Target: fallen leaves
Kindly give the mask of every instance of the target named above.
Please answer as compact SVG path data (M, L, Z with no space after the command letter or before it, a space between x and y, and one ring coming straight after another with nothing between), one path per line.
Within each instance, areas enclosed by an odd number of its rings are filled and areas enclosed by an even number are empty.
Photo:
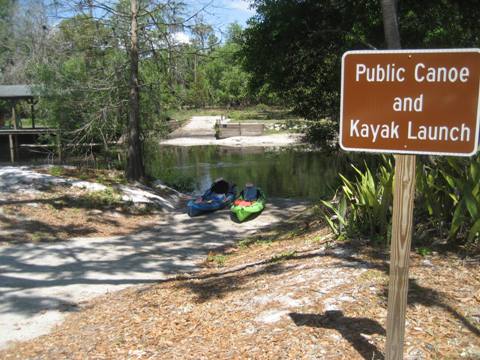
M96 205L92 208L85 199L89 197L90 191L74 188L56 187L51 191L28 194L18 194L1 200L2 213L0 213L0 243L43 242L63 241L75 237L90 237L123 235L149 227L158 222L163 216L154 213L150 214L141 211L133 212L125 208L117 208L109 206L104 207Z
M367 248L357 248L347 245L330 248L302 237L230 252L219 267L210 262L202 273L179 277L150 286L131 288L104 296L82 307L49 335L15 346L0 354L0 358L11 359L16 358L169 359L381 359L385 343L386 303L388 284L388 268L385 256ZM431 255L428 259L434 266L422 266L423 258L412 253L410 286L405 348L405 359L473 358L480 343L479 302L480 284L476 276L479 268L477 263L467 264L452 256Z

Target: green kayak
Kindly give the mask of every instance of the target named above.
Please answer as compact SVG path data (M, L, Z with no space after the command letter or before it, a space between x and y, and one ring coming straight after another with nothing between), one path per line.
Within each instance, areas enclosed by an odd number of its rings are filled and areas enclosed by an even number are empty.
M240 194L240 196L236 199L231 207L231 212L235 215L237 219L241 222L247 219L253 215L258 214L263 211L266 201L266 197L264 192L259 188L251 186L247 186Z

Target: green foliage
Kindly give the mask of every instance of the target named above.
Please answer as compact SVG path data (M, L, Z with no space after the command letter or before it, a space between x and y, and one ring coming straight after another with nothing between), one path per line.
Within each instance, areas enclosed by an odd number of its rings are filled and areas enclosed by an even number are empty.
M53 176L63 176L65 172L65 169L63 167L59 166L53 166L48 169L48 173Z
M348 226L347 210L347 206L346 197L341 193L338 200L327 201L321 200L322 204L332 213L324 213L324 218L331 229L337 238L343 237L346 231L346 227Z
M216 264L217 265L215 266L222 267L224 266L227 259L227 256L223 254L217 254L209 253L207 257L207 262L212 262Z
M66 141L74 143L104 143L105 145L118 139L122 133L126 123L127 109L126 104L121 100L128 98L127 93L125 73L117 71L122 67L125 60L125 54L115 46L110 29L87 16L77 16L61 22L52 40L52 45L57 45L59 50L54 50L50 61L37 64L34 70L36 82L43 85L37 90L41 92L40 111L50 125L62 129L62 136ZM105 45L100 48L99 43Z
M417 249L417 253L423 257L427 256L432 254L432 250L430 248L426 247L420 247L418 248Z
M124 204L121 199L121 195L117 191L110 187L108 187L104 190L98 191L90 191L85 195L81 197L81 201L85 207L98 209L107 208L113 208L119 206L123 206Z
M243 52L246 68L253 73L251 84L253 89L261 89L265 84L300 115L311 120L317 120L323 118L337 119L339 106L340 58L345 50L365 45L361 38L368 38L378 44L382 42L383 36L382 24L377 20L381 18L380 5L371 6L372 1L340 2L309 0L305 1L284 0L278 1L261 0L254 3L258 14L250 20L244 34Z
M257 92L266 87L269 91L279 97L298 114L309 120L330 119L335 122L339 115L339 107L341 56L346 50L385 48L381 8L381 3L375 0L347 1L313 0L298 1L294 0L257 0L253 2L258 13L249 22L244 32L242 52L246 69L251 73L251 87ZM398 2L399 25L403 48L414 48L478 47L480 43L479 27L480 9L477 1L430 0L426 1L405 0ZM314 140L318 134L320 141L330 139L324 132L313 129L308 138Z
M12 27L13 23L12 18L14 6L14 0L0 0L0 77L2 76L11 61L11 58L14 52L14 47L12 47Z
M326 209L324 217L330 227L337 237L358 235L363 236L368 236L372 238L379 237L386 240L387 238L391 215L393 179L393 172L392 159L384 156L384 164L380 166L374 175L365 163L365 172L355 167L354 168L357 174L354 180L350 180L340 174L343 184L336 195L337 201L322 201Z
M119 14L129 12L128 3L124 1L117 4L118 13L110 13L105 21L96 19L82 13L61 21L47 42L49 57L33 63L30 72L34 83L42 84L36 89L41 94L37 117L46 118L46 125L61 128L63 142L83 145L78 147L69 147L68 151L86 151L84 144L102 144L105 152L128 131L129 107L129 56L128 52L129 30L128 22ZM165 136L168 131L167 121L171 110L186 106L202 107L214 105L233 106L247 104L250 100L248 89L248 75L241 66L242 59L238 56L242 29L238 24L231 24L226 44L218 44L214 36L213 27L198 21L193 28L189 42L165 46L164 39L176 31L160 24L168 23L170 12L182 7L181 3L171 2L171 9L157 7L154 12L139 17L139 27L145 30L139 33L140 60L139 65L140 95L141 138ZM156 20L154 27L150 22L152 17ZM185 188L186 183L179 186Z
M234 23L229 28L228 37L226 43L212 52L203 67L203 69L208 86L208 91L211 101L214 105L229 106L234 106L247 104L250 100L250 96L248 84L250 79L250 75L242 67L243 60L240 55L240 47L239 40L241 36L242 30L238 24Z
M305 132L304 138L307 142L324 146L328 148L334 148L338 146L336 139L337 137L338 126L335 122L325 119L321 119L323 120L309 122Z
M470 158L435 157L419 159L417 171L415 206L415 238L429 245L436 239L447 240L456 245L461 245L473 252L480 250L480 154ZM394 171L390 158L385 158L384 163L374 175L367 165L364 171L355 168L357 175L352 181L341 175L342 183L334 201L323 201L325 220L337 237L366 236L373 238L385 239L388 235L391 215L393 176Z
M417 172L417 202L422 205L423 211L419 214L424 220L430 222L432 226L438 229L438 235L445 236L461 244L473 244L479 241L480 237L480 154L470 158L452 158L448 157L436 158L421 163Z

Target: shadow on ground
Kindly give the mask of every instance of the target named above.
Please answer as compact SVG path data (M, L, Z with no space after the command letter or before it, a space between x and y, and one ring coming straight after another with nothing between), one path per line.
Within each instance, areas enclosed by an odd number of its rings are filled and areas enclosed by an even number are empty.
M267 259L221 272L193 277L179 283L178 287L187 288L196 295L196 302L201 303L213 299L225 297L229 293L239 291L247 287L252 280L265 274L276 275L282 274L296 268L297 265L295 261L321 257L330 257L339 260L331 265L332 267L345 268L351 267L378 270L388 275L388 265L384 252L367 251L372 257L372 261L367 261L357 256L354 244L349 244L325 251L305 253L298 252L285 259L289 261L275 262ZM336 329L365 359L383 359L384 355L373 345L368 342L361 334L376 334L385 335L385 330L376 320L365 318L355 318L345 317L340 311L327 311L324 315L291 313L290 316L297 326L306 326ZM480 329L452 306L448 295L431 288L419 285L415 279L409 279L408 307L414 307L418 304L432 308L440 308L444 310L457 320L470 332L476 336L480 336ZM388 283L377 295L386 306L388 294ZM248 269L253 269L253 271L244 272Z
M187 214L181 212L168 214L162 222L153 227L144 227L132 235L103 238L78 238L63 242L11 244L0 247L0 326L10 334L10 340L22 337L20 328L17 335L13 323L20 324L36 316L40 316L47 311L54 310L63 312L76 310L78 303L109 291L114 291L130 285L154 283L181 273L190 273L196 271L198 262L211 250L230 246L237 240L256 230L286 219L291 213L287 214L284 209L287 204L292 206L290 210L299 211L305 206L294 207L292 202L280 201L275 204L269 204L269 209L260 217L246 224L235 224L230 221L228 210L190 219ZM45 225L38 223L38 229Z
M344 316L342 311L335 310L328 311L323 315L312 314L290 313L289 316L297 326L305 326L337 330L358 352L365 360L378 359L384 359L384 355L374 345L369 343L367 339L362 336L362 334L370 335L375 334L386 335L386 331L377 321L367 318L356 318Z

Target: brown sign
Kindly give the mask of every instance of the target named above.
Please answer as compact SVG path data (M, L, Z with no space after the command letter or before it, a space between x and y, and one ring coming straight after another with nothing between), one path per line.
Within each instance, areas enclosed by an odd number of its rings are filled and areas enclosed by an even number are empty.
M408 50L386 51L352 51L344 54L342 64L342 81L340 135L340 144L343 149L350 151L360 151L467 156L475 154L478 146L480 117L479 103L480 63L480 49L458 49L456 50Z

